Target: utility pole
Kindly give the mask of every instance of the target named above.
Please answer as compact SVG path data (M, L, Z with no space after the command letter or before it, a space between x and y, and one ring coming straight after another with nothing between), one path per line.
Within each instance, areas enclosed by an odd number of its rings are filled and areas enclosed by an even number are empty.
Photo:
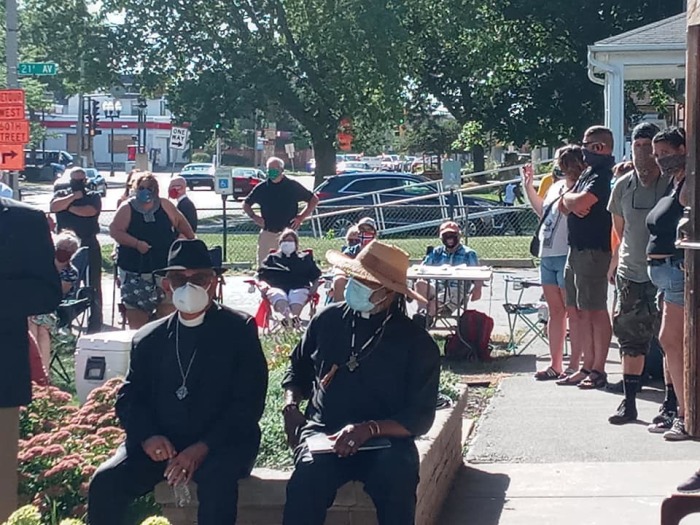
M700 70L700 3L692 2L688 12L686 83L686 125L687 135L690 139L687 143L686 185L688 185L690 225L687 238L678 244L685 249L685 260L686 272L685 285L684 362L686 415L685 422L687 430L693 437L700 436L700 379L697 375L700 371L700 288L700 203L700 185L696 179L700 170L700 150L697 139L700 131Z
M6 0L6 39L5 43L6 49L7 88L19 88L17 65L18 67L18 23L17 0ZM20 196L19 191L19 176L17 172L9 172L9 186L12 188L15 199L19 200Z

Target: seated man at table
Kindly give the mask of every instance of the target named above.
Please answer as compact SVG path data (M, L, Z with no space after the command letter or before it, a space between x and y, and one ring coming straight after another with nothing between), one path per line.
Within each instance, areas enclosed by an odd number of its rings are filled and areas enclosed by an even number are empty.
M440 226L439 233L442 245L435 248L427 254L422 264L428 266L457 266L461 265L472 266L479 266L478 256L475 251L461 242L461 231L459 225L452 221L447 221ZM441 283L437 289L424 280L418 280L415 286L417 293L428 298L427 314L430 318L435 317L439 307L454 311L460 305L456 303L459 297L458 288L462 284L457 281L449 281L447 288ZM479 281L474 283L466 282L463 285L468 292L470 300L479 300L481 296L483 283ZM463 297L462 302L467 298Z

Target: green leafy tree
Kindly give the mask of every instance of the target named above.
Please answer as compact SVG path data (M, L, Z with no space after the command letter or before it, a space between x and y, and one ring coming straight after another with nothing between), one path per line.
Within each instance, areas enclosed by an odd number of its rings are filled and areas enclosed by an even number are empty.
M48 89L60 95L72 95L81 91L88 92L100 88L111 87L117 80L117 67L116 56L109 37L111 29L96 12L90 12L86 0L27 0L20 3L19 18L19 48L21 61L55 62L58 66L58 71L56 76L42 78Z
M528 0L444 0L437 9L432 1L425 0L407 0L406 26L411 33L412 63L416 84L436 97L462 125L472 121L481 123L485 132L496 139L517 144L557 144L562 140L580 136L586 127L601 120L603 100L601 89L587 79L587 46L596 41L677 13L682 10L682 0L640 0L583 0L577 3L566 0L549 0L535 4Z
M106 0L104 11L124 13L124 22L117 34L117 45L126 58L124 65L139 73L146 85L165 87L176 111L183 116L187 110L195 127L204 127L203 122L222 112L231 117L250 116L252 108L276 105L285 110L309 132L315 150L317 179L335 171L335 144L340 118L387 120L400 110L400 98L404 77L401 69L404 37L400 25L401 5L389 0L244 0L237 2L218 0L175 2L168 0Z

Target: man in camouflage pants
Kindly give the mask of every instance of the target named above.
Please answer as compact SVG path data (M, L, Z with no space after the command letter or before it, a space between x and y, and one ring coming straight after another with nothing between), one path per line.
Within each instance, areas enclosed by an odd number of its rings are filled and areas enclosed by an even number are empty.
M614 231L621 240L619 247L614 247L608 277L616 286L617 298L613 319L613 333L617 337L622 358L624 391L625 397L614 414L608 418L611 424L620 425L637 420L636 396L640 383L645 361L652 339L657 335L660 323L660 314L656 300L657 290L651 282L647 272L646 251L649 235L646 225L646 216L666 190L669 180L662 176L651 152L651 142L658 129L654 124L644 123L634 128L632 135L633 161L634 170L619 177L612 191L608 207L612 215Z

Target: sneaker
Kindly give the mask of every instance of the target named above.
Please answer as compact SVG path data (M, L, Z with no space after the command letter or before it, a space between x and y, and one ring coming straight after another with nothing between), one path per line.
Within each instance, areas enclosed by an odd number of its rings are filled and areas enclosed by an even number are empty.
M664 434L672 428L673 424L674 418L670 417L666 419L658 421L649 425L646 429L651 433ZM660 417L658 415L655 419L655 420Z
M679 492L688 493L700 492L700 472L695 472L690 478L678 485L677 489Z
M637 420L638 414L635 406L631 403L627 403L627 400L622 400L616 412L608 418L609 423L615 425L622 425L628 423L633 422Z
M672 428L663 434L664 439L668 441L680 441L687 440L691 439L689 435L685 430L684 419L676 418L673 423Z
M654 424L667 422L670 418L672 425L672 421L677 417L677 413L672 410L668 410L663 404L659 410L659 414L653 418L652 423Z

